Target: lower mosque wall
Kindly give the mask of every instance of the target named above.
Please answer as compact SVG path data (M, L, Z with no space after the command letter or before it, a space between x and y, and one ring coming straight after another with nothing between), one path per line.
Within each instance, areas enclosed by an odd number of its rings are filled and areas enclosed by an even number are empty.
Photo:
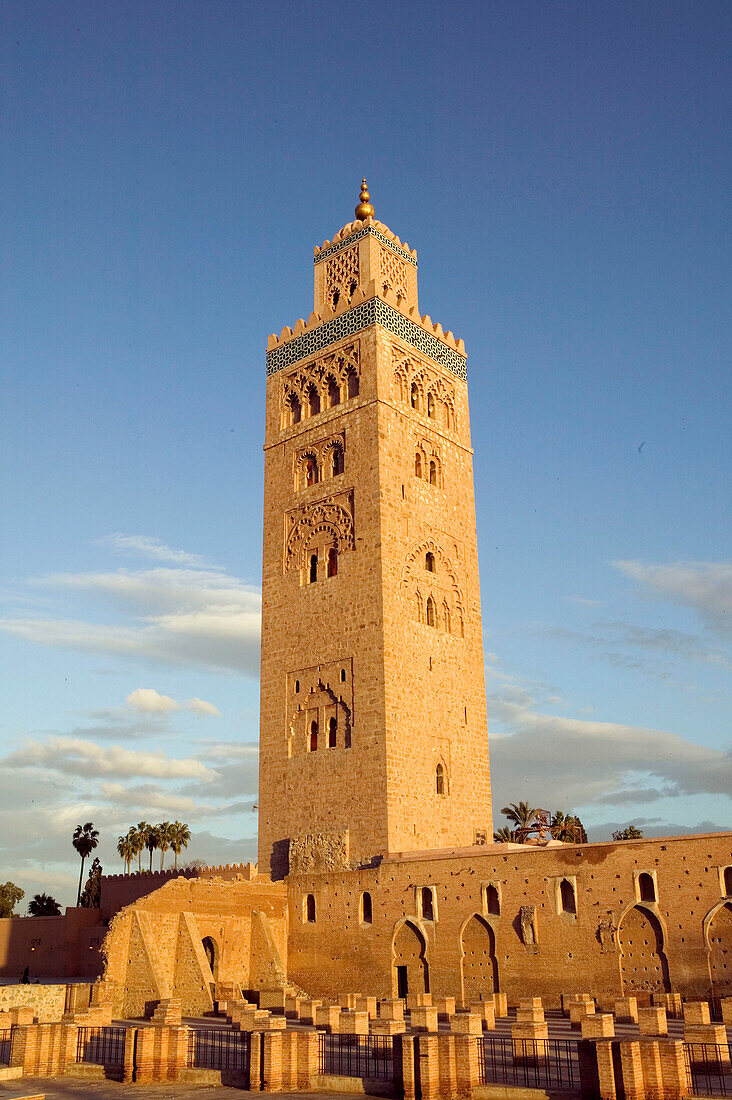
M469 1001L483 991L502 991L513 1004L526 995L543 996L547 1005L558 1005L562 992L585 991L610 999L626 992L677 991L688 997L732 994L732 880L732 833L556 847L500 846L385 858L376 868L289 875L289 979L313 995L332 997L345 990L386 997L425 990ZM364 912L364 891L370 895L371 923Z

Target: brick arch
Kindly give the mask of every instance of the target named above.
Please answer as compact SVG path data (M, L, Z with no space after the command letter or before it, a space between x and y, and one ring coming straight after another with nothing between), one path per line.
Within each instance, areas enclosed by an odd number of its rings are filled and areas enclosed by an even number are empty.
M443 611L446 600L449 611L452 635L463 636L465 623L464 606L460 585L454 566L442 547L434 539L430 538L413 546L406 558L402 573L401 588L406 601L406 617L413 619L418 618L415 612L419 592L426 602L428 596L432 597L439 616ZM434 556L436 567L435 573L428 575L428 590L424 590L425 577L424 562L428 552Z
M664 948L664 932L660 921L650 908L643 905L635 905L627 909L619 923L618 937L620 948L620 964L623 993L632 993L636 991L671 992L667 957Z
M344 549L353 549L355 545L352 515L345 507L331 500L305 508L295 520L287 539L286 558L286 571L296 568L305 569L305 558L308 547L315 537L323 537L340 551Z
M392 958L393 992L400 997L405 992L414 993L429 992L429 965L427 955L427 937L416 921L405 919L397 924L392 939ZM406 980L406 991L403 987Z
M708 958L711 988L713 997L726 997L732 995L732 902L725 900L717 904L706 916L704 922L704 935Z
M462 1003L466 1005L473 1001L479 1000L482 993L494 993L499 991L498 965L497 961L494 930L481 914L474 913L461 926L459 941L460 950Z

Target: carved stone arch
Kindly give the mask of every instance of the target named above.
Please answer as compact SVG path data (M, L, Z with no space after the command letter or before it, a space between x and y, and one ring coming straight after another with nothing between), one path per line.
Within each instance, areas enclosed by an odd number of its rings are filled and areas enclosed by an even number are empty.
M452 563L441 546L433 538L429 538L413 545L406 558L402 573L402 589L407 591L413 587L414 579L420 575L417 571L425 560L426 554L431 552L439 564L437 571L438 576L447 577L449 587L453 593L455 610L462 616L464 607L458 576Z
M428 934L419 919L404 917L395 923L391 944L393 994L398 997L404 996L408 993L429 993Z
M620 947L619 963L623 994L636 991L667 992L671 990L668 963L664 945L667 941L666 930L658 914L651 906L637 903L626 908L618 923L618 940Z
M310 448L298 456L295 469L296 488L301 489L318 483L321 477L320 460L316 448ZM313 463L313 479L308 483L308 463Z
M711 991L713 997L726 997L732 995L732 901L728 898L723 898L706 915L703 922L703 933L708 962Z
M340 552L355 548L354 528L352 513L341 504L332 499L308 506L289 515L290 529L286 539L285 570L304 568L306 550L316 536L325 535L328 542Z
M408 356L404 356L397 352L397 349L393 349L393 383L395 394L403 404L409 404L409 388L411 369L411 364Z
M343 438L335 438L327 441L322 448L322 477L329 477L338 476L335 469L336 463L336 458L338 458L338 473L343 472L344 468L345 452Z
M338 731L342 738L341 743L346 747L350 747L352 732L352 712L345 700L330 685L319 678L316 684L309 691L301 704L292 712L288 726L288 737L292 745L297 746L297 752L308 752L312 717L315 710L320 717L322 711L335 710ZM322 745L326 744L327 727L325 721L321 722L319 716L315 720L318 726L317 733L322 739Z
M461 993L462 1003L467 1004L479 1000L482 994L495 993L499 991L498 963L496 954L495 931L485 916L474 912L462 924L459 934Z

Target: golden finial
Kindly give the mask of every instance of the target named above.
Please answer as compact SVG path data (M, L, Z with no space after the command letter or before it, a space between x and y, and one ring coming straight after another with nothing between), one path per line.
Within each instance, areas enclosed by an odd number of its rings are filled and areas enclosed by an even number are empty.
M366 179L363 177L360 195L360 202L355 211L355 218L363 221L370 217L373 218L374 214L374 207L369 203L370 196L367 187Z

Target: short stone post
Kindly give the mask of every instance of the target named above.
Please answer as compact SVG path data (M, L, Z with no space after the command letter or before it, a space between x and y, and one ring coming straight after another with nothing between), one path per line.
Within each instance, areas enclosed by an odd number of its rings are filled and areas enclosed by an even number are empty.
M300 996L286 995L285 1000L285 1017L291 1019L300 1019L300 1008L305 999L306 998Z
M708 1001L690 1001L683 1004L683 1016L685 1024L694 1026L699 1025L709 1025L711 1021L710 1016L710 1009Z
M483 1030L495 1030L495 1008L492 1002L488 1001L478 1001L476 1002L471 1002L468 1007L470 1013L476 1014L481 1018Z
M370 1018L370 1033L374 1035L380 1035L392 1037L406 1033L406 1025L404 1019L400 1020L391 1020L378 1017L380 1018Z
M569 1009L569 1015L571 1028L577 1030L581 1028L582 1021L590 1017L595 1015L595 1002L585 1001L570 1002Z
M259 991L258 1007L280 1015L285 1015L285 995L284 988L273 988L271 989L264 989Z
M647 1039L639 1043L644 1090L644 1094L649 1097L664 1096L660 1051L660 1044L658 1040Z
M721 999L721 1004L722 1020L726 1027L732 1028L732 997L726 997Z
M317 1034L310 1032L293 1032L297 1040L297 1087L299 1091L310 1091L313 1087L312 1081L319 1071L319 1047Z
M26 1026L33 1025L35 1021L34 1009L30 1006L12 1006L9 1010L11 1021L11 1026Z
M379 1002L379 1017L383 1020L390 1020L403 1022L404 1018L404 1001L400 999L384 1000Z
M663 1087L663 1096L669 1100L679 1100L690 1095L692 1087L691 1073L685 1054L683 1041L673 1040L658 1043Z
M339 1023L342 1012L340 1005L318 1005L315 1011L315 1027L322 1028L333 1034L338 1033L339 1029Z
M452 996L432 995L432 1005L437 1009L439 1018L445 1020L455 1013L456 1009L456 999Z
M497 992L491 995L487 995L485 999L492 999L493 1001L496 1018L504 1018L508 1016L508 1009L507 994Z
M585 1015L580 1021L581 1035L582 1039L598 1039L615 1038L614 1018L612 1014L605 1013Z
M651 1006L638 1009L638 1021L640 1034L643 1036L668 1036L668 1030L666 1009L661 1006Z
M416 1037L416 1044L415 1057L419 1057L419 1077L421 1085L421 1092L422 1100L438 1100L440 1093L439 1047L437 1034L420 1034ZM426 1008L431 1006L419 1006Z
M730 1065L730 1049L727 1042L727 1033L724 1024L691 1025L686 1024L684 1030L684 1042L690 1046L689 1053L692 1064L702 1066L717 1066L726 1072Z
M300 1019L302 1023L315 1026L316 1021L316 1014L317 1010L323 1003L319 1000L306 998L302 1001Z
M451 1015L449 1019L450 1032L470 1036L478 1036L482 1035L483 1027L483 1021L478 1014L471 1012L462 1012Z
M546 1022L518 1022L511 1027L513 1059L516 1063L536 1064L546 1060L548 1049L548 1026Z
M419 1032L438 1032L438 1013L436 1008L426 1005L412 1008L411 1012L410 1023L411 1030Z
M363 995L359 993L346 993L339 995L338 1000L339 1006L346 1009L352 1009L356 1007L356 1001Z
M123 1082L129 1084L135 1080L135 1056L138 1028L127 1028L125 1032L123 1072Z
M343 1010L341 1013L338 1028L341 1034L355 1036L367 1036L369 1033L369 1012L353 1010Z
M644 1085L639 1041L620 1041L618 1045L620 1049L620 1060L623 1077L623 1084L626 1100L647 1100Z
M616 998L614 1013L617 1022L630 1023L637 1023L638 1019L637 997L631 996Z
M652 1004L655 1006L661 1006L665 1008L669 1018L681 1018L683 1014L683 1004L681 994L675 993L652 993Z
M456 1092L458 1097L471 1097L475 1086L480 1084L480 1059L482 1055L482 1046L475 1041L474 1037L468 1034L455 1034Z
M415 1100L417 1079L415 1061L418 1056L417 1043L417 1036L404 1034L394 1039L394 1086L398 1096L400 1089L405 1100Z
M414 993L406 995L406 1009L410 1012L413 1008L428 1007L432 1005L432 995L428 993Z
M597 1061L598 1087L600 1100L616 1100L617 1093L613 1054L613 1043L609 1041L601 1042L594 1043Z
M283 1037L281 1032L264 1032L262 1046L262 1092L278 1092L282 1090L283 1050Z
M370 1017L376 1017L377 1013L377 998L374 996L360 995L355 998L354 1006L349 1006L354 1010L360 1012L367 1012Z

